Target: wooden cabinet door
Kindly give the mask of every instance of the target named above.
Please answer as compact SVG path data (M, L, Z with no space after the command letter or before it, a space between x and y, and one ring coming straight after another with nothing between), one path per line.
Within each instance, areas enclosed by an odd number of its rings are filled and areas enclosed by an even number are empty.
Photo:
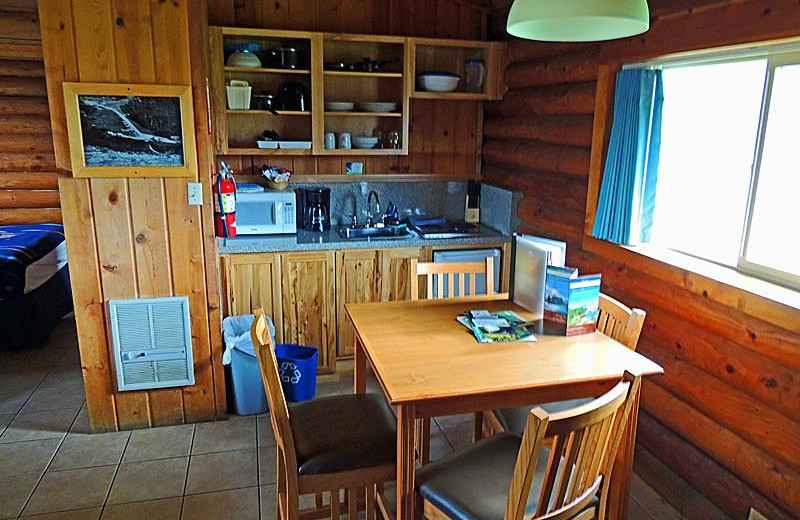
M271 317L276 326L276 341L283 342L283 335L280 325L283 321L281 299L280 266L278 255L266 253L256 254L239 254L221 257L223 275L222 280L225 307L223 311L225 316L251 314L255 308L262 308L267 316Z
M345 304L378 301L380 296L379 256L377 250L346 250L337 252L336 265L336 298L338 333L337 358L344 358L352 357L354 352L354 330L345 309Z
M380 264L380 301L394 301L410 299L410 260L414 258L421 260L422 250L419 246L412 248L403 248L383 249L378 252Z
M334 285L335 261L333 251L281 253L281 287L283 322L283 342L317 347L319 351L319 373L331 373L335 371L336 328L335 315L335 289Z

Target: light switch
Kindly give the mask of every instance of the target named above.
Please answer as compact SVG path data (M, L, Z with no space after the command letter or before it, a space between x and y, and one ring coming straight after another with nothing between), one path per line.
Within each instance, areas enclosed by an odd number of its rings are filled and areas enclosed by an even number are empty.
M190 182L188 185L188 205L200 206L203 204L202 187L202 183Z

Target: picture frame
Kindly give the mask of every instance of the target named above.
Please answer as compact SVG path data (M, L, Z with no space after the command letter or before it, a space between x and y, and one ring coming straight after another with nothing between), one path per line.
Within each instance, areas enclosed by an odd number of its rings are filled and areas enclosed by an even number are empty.
M81 83L64 82L63 89L73 178L175 177L197 177L197 159L191 86L127 84Z

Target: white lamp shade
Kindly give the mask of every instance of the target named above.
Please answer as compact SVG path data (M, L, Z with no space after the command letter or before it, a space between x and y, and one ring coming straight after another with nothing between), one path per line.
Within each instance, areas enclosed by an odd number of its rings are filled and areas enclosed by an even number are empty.
M515 0L510 11L507 26L508 33L517 37L534 40L572 42L609 40L631 36L645 32L649 29L649 10L646 0Z

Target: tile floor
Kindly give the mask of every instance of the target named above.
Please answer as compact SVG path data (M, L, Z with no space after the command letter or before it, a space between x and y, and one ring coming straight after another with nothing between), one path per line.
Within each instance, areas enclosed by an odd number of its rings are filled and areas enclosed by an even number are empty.
M0 353L0 519L15 518L62 520L203 520L207 519L270 520L275 519L275 462L274 439L267 416L235 417L225 421L105 434L89 434L73 320L65 320L46 346L20 353ZM634 520L680 520L681 516L641 479L633 477L629 519ZM471 416L438 417L432 425L432 458L439 458L470 442ZM319 385L319 396L352 391L352 379L344 378L340 382Z

